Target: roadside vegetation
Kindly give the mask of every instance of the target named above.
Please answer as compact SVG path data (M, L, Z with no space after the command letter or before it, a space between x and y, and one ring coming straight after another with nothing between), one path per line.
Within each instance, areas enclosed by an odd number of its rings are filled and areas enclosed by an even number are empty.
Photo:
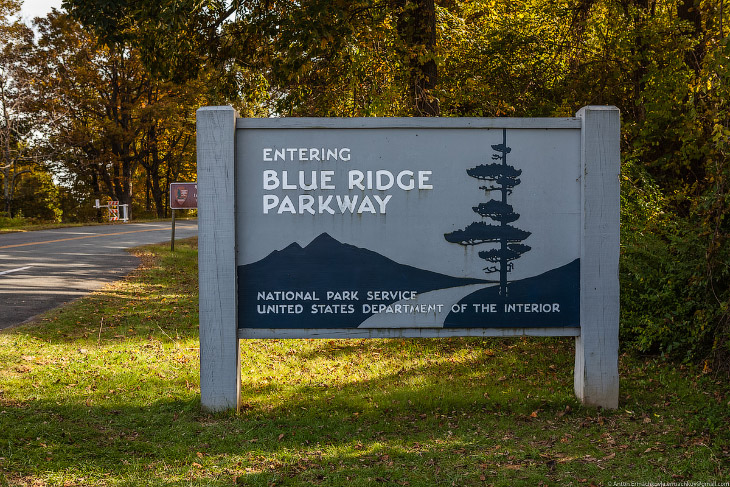
M71 0L31 24L17 17L21 0L0 1L0 232L43 228L44 223L104 221L95 199L129 204L133 218L168 218L169 183L196 180L195 113L200 106L231 104L243 117L420 116L465 117L570 117L585 105L614 105L621 110L621 406L616 412L581 408L572 395L572 343L571 339L334 341L246 341L243 346L244 409L238 415L208 416L199 412L195 245L172 254L157 246L141 251L146 267L131 278L31 324L0 334L0 485L364 485L376 482L395 485L606 485L614 481L728 480L730 344L730 78L729 3L689 0L474 1L306 1L159 0L155 2Z
M622 268L622 342L641 353L662 354L679 363L706 366L730 378L730 123L729 2L689 0L434 1L314 0L301 1L163 0L144 2L97 0L64 0L63 7L29 23L17 17L21 0L0 0L0 107L4 115L0 128L0 215L52 222L103 222L105 215L94 207L95 200L128 203L133 218L169 218L169 183L196 179L195 112L201 106L232 104L242 117L400 117L421 116L464 117L570 117L585 105L615 105L621 113Z
M0 234L52 229L72 227L106 225L120 225L122 222L111 222L107 221L103 222L67 223L42 221L20 217L9 218L0 216ZM196 212L182 210L185 212L185 216L175 216L178 222L196 218ZM170 219L144 219L135 219L133 223L138 223L158 221L170 221Z
M730 389L709 370L689 365L676 365L657 356L641 358L622 353L620 407L614 412L580 406L572 392L573 344L571 339L259 340L242 342L242 411L211 416L200 411L199 398L197 312L197 249L192 240L171 251L165 246L146 247L138 251L144 265L129 278L28 324L0 334L0 486L136 486L141 485L232 486L322 485L327 486L405 485L414 486L610 485L614 482L726 481L730 474Z
M69 227L76 227L84 225L94 225L99 223L63 223L33 219L30 219L17 216L12 218L0 216L0 234L7 233L21 232Z

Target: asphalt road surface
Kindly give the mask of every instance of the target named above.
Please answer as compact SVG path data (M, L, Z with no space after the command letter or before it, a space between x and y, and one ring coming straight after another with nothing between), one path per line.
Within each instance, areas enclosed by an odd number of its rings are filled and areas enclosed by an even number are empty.
M0 235L0 330L31 320L36 315L78 298L126 275L139 265L139 259L129 254L126 249L148 244L170 241L171 226L169 222L157 223L136 223L69 228L6 234ZM178 221L176 223L176 239L197 236L197 221Z

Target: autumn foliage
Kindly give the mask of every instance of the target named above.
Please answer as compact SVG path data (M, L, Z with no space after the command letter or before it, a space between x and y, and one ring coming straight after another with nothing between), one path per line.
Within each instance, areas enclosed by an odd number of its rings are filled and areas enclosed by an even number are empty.
M640 351L664 353L687 360L707 359L710 368L727 368L730 288L729 167L730 123L728 119L728 4L695 0L466 1L378 0L284 2L275 0L164 0L143 3L124 0L64 0L64 9L36 22L36 38L11 17L17 0L2 0L2 98L5 109L1 132L5 133L0 175L4 213L38 216L42 210L16 198L35 183L37 193L51 192L43 213L70 219L96 218L89 204L95 198L110 198L131 203L133 216L147 213L164 216L167 183L195 177L193 112L201 105L231 103L242 116L572 116L582 105L617 105L622 113L622 341Z

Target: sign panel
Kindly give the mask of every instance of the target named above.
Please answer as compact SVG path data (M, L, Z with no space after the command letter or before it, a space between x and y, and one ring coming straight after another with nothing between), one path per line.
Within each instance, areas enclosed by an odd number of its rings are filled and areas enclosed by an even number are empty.
M197 183L170 183L170 209L197 209Z
M398 128L368 127L366 120L361 128L247 128L236 131L236 225L239 328L248 329L517 328L580 327L581 180L580 127L547 130L543 128L403 127Z
M232 107L202 107L197 113L198 181L202 188L199 213L200 353L201 405L214 412L240 406L240 338L442 337L447 336L575 336L574 390L583 404L617 408L618 404L620 112L614 107L589 106L581 109L574 118L552 119L396 119L239 119Z

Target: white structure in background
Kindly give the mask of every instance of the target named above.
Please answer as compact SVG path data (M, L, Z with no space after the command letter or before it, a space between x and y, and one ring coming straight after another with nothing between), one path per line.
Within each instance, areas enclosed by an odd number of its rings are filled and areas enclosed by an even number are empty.
M129 221L128 204L124 204L120 205L119 201L115 201L111 200L105 205L100 205L100 200L96 198L94 207L98 209L101 208L107 208L108 221L121 221L125 223Z

